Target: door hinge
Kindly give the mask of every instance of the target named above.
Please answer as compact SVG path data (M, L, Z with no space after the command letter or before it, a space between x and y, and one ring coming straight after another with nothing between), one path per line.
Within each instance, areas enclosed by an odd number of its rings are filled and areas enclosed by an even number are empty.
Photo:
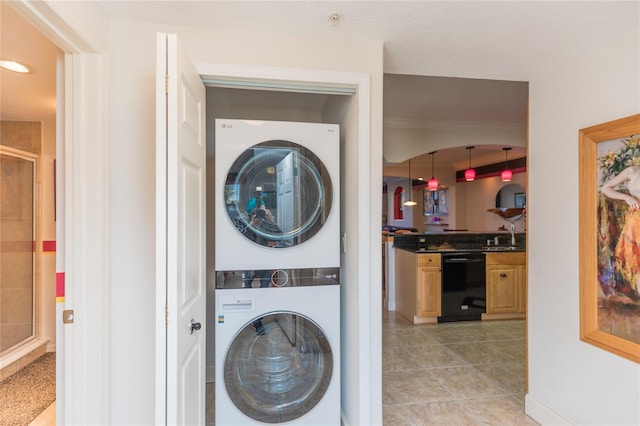
M169 76L167 73L165 76L165 93L169 94L168 93L169 80Z
M165 324L168 324L168 305L165 305Z
M74 310L64 310L62 314L63 318L62 317L64 325L65 324L74 323Z

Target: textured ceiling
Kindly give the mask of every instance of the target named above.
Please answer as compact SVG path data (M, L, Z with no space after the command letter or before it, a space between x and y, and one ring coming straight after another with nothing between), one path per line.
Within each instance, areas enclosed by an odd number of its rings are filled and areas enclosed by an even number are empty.
M622 33L637 30L640 1L339 1L98 1L98 5L110 19L191 26L214 27L239 31L273 32L292 36L376 40L384 43L384 107L385 127L394 122L412 123L459 122L498 125L525 125L528 87L526 83L534 73L544 70L557 59L583 46L586 42L608 44L615 43ZM26 119L39 117L53 109L52 82L56 49L10 10L2 1L1 54L25 61L37 69L26 84L16 82L15 76L6 71L1 72L2 103L0 112L3 118ZM458 153L450 155L450 162L464 162L468 153L461 148ZM342 17L336 24L328 18L334 12ZM482 158L482 146L474 150L474 158ZM441 152L438 158L444 162L449 153Z
M590 41L597 43L614 43L621 32L628 31L638 25L638 2L595 1L447 1L159 1L98 1L107 16L123 20L221 28L243 31L265 31L297 36L344 38L383 41L385 46L384 67L385 73L463 77L527 81L533 69L541 67ZM336 11L343 16L336 26L328 17Z

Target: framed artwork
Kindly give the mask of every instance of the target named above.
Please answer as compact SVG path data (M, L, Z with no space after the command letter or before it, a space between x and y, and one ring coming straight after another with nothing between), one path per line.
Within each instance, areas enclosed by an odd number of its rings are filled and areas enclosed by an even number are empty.
M441 189L436 191L432 191L425 188L423 191L423 204L424 216L448 216L449 210L449 193L448 189Z
M584 341L636 362L640 364L640 231L640 120L640 114L579 130L579 205L580 251L580 338Z

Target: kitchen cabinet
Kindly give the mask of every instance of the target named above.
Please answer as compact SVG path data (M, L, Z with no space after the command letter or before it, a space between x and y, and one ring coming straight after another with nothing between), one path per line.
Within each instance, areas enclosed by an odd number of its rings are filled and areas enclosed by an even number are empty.
M506 252L502 253L486 253L487 312L482 319L516 317L523 317L526 312L526 256L525 252L510 253Z
M396 264L395 273L395 289L396 311L408 320L415 324L432 323L437 322L437 317L441 315L441 254L417 254L407 250L395 249Z
M527 303L527 269L526 264L522 265L518 265L519 289L520 293L519 302L519 312L526 315Z
M437 317L441 315L441 258L440 254L422 254L417 256L418 267L417 268L417 316L422 317Z

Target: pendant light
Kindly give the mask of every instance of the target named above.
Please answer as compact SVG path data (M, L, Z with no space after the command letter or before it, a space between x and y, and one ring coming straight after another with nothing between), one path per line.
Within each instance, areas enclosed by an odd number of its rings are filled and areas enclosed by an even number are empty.
M508 152L513 148L509 147L504 147L503 149L505 152L505 169L501 172L501 176L502 182L510 182L512 178L512 171L509 169L508 164Z
M470 182L475 180L476 173L475 169L471 168L471 150L475 148L474 146L469 146L465 148L468 150L469 154L469 165L468 169L465 170L465 181Z
M438 151L434 151L429 153L430 156L431 154L432 160L432 176L430 180L428 182L428 188L430 191L434 191L438 190L439 183L434 174L434 154Z
M405 201L403 204L404 206L408 206L412 207L417 205L417 202L412 200L412 195L413 189L412 189L411 168L411 161L409 158L409 174L408 172L409 179L409 183L408 188L409 186L409 200Z

